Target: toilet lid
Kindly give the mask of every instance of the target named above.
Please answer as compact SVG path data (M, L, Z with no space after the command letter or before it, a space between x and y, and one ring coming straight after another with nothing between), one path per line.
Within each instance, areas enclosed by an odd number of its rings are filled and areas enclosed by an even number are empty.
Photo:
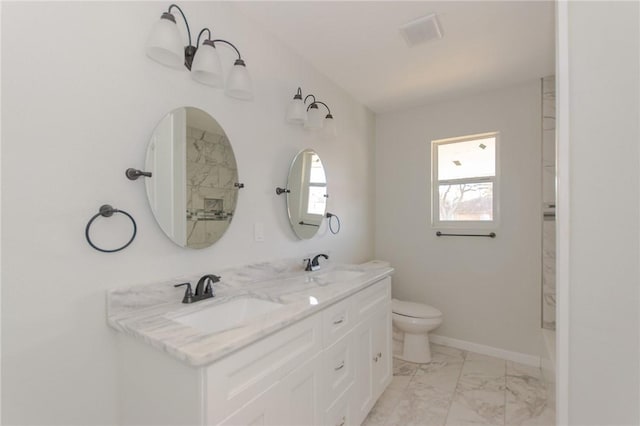
M437 309L429 305L418 303L396 300L398 299L392 299L392 311L397 314L410 317L419 318L434 318L441 317L442 313Z

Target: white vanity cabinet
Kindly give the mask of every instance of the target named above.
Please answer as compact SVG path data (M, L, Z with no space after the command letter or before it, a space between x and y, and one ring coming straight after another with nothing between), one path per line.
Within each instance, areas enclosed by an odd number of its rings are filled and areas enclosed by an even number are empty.
M280 396L277 406L279 414L278 418L275 424L285 426L312 425L317 425L321 423L322 403L321 395L322 389L321 383L322 379L322 356L317 354L314 358L287 375L283 381L278 385Z
M283 380L273 385L226 418L219 422L213 418L209 418L208 424L215 425L280 425L285 426L314 425L321 424L321 408L319 400L321 369L319 365L321 357L317 355L310 360L306 362L285 376ZM208 409L212 409L216 407L215 401L207 401Z
M178 424L219 425L319 425L336 426L359 425L391 380L391 336L390 277L386 277L346 298L247 346L205 367L195 368L170 358L158 351L124 336L119 337L121 376L121 424L156 425Z
M322 351L322 334L321 319L319 315L313 315L274 334L250 345L216 362L205 368L204 386L205 390L206 425L231 424L226 418L250 403L254 405L253 400L258 398L264 399L263 393L268 390L270 395L270 409L274 410L273 416L266 412L264 419L272 418L277 422L272 424L281 424L278 416L288 397L289 388L296 388L296 381L304 381L298 370L305 370L314 375L312 382L315 388L319 388L318 379L314 377L320 375L317 358ZM320 389L312 389L317 394ZM308 370L313 366L313 371Z
M367 415L392 378L391 326L390 288L384 280L364 290L358 296L358 306L359 322L353 333L355 346L356 368L356 373L354 391L351 399L352 403L352 417L355 424L360 424Z
M240 425L262 426L278 424L278 413L273 402L277 401L277 388L274 386L248 403L239 410L219 423L221 425L227 425L231 426Z

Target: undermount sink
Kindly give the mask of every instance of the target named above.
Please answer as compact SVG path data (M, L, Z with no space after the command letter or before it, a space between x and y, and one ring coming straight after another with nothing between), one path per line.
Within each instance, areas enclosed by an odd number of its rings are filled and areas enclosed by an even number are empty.
M326 285L334 283L338 283L350 280L360 276L365 272L360 271L348 270L331 270L313 276L312 279L315 282L320 285Z
M172 320L206 333L215 333L239 327L248 323L254 318L281 308L282 304L252 297L244 297L213 305L210 307L193 313L173 318Z

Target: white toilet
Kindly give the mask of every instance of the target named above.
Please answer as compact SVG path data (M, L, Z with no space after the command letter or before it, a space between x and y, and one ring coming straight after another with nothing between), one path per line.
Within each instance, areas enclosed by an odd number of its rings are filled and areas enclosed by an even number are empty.
M404 334L404 342L402 350L400 354L394 354L395 357L406 361L417 363L426 363L431 361L431 354L428 333L438 327L442 322L442 313L437 309L429 305L392 299L392 317L393 325Z

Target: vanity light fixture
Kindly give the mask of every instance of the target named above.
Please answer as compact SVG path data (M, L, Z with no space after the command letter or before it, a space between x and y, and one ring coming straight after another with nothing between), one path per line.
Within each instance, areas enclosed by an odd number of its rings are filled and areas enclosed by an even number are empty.
M334 119L328 106L323 101L317 101L313 94L307 95L303 100L300 86L289 105L286 118L288 122L296 124L304 124L304 127L310 129L319 129L323 128L326 133L331 136L336 136L336 127ZM323 105L327 110L328 113L325 116L318 106ZM312 97L312 101L307 107L307 100Z
M287 121L291 123L300 124L304 124L307 120L307 114L305 104L302 99L302 95L301 88L298 88L297 91L289 105L287 113Z
M227 78L225 93L231 97L244 100L249 100L253 98L251 78L246 68L246 64L236 46L227 40L219 39L212 40L211 31L207 28L201 29L195 46L193 46L189 24L181 8L175 4L171 4L168 9L154 25L149 36L145 50L147 55L152 59L166 66L178 69L183 65L190 71L193 78L198 82L215 87L220 88L225 86L221 62L216 49L217 43L223 43L234 49L238 56ZM184 21L188 35L188 46L183 46L180 33L177 28L176 19L171 12L174 8L178 10ZM209 34L200 46L200 40L205 32Z

